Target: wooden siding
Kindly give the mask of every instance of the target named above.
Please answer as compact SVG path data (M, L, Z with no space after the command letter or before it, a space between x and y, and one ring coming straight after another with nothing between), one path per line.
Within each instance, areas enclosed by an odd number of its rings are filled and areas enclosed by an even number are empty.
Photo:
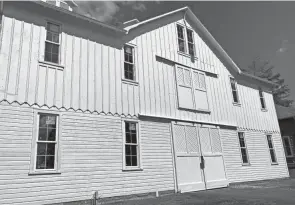
M138 114L139 110L139 106L138 85L126 82L122 82L123 56L123 50L108 46L102 44L94 41L62 32L61 37L60 58L61 66L50 65L44 62L44 52L46 32L45 28L46 22L43 18L40 22L41 26L9 17L4 14L3 21L3 38L0 56L1 67L0 76L0 100L4 99L9 102L17 102L21 104L25 103L31 105L45 106L49 108L54 107L59 109L76 110L110 114L115 115L133 116ZM34 14L29 14L23 11L23 15L31 15L37 19L42 18ZM62 25L62 30L68 30L72 25Z
M135 46L135 62L138 84L122 81L123 59L123 50L99 43L94 40L81 37L68 32L74 25L69 22L62 24L61 45L61 67L49 65L42 62L44 57L45 20L36 14L29 14L24 10L18 16L32 15L34 19L43 19L37 24L22 21L11 16L16 15L11 7L6 12L10 15L3 17L3 39L0 57L1 66L0 75L0 100L48 107L94 113L101 113L126 116L135 116L139 114L160 117L228 125L253 130L280 132L276 116L272 94L265 93L265 99L267 107L267 112L261 111L258 93L258 89L242 84L237 85L242 106L233 106L229 77L230 73L195 31L194 36L197 60L192 61L189 57L178 52L176 23L190 27L189 23L182 20L174 21L136 37L131 42ZM176 85L174 71L175 63L201 70L207 73L206 81L210 113L196 112L178 109ZM110 37L108 41L113 41Z
M228 179L231 183L236 182L240 182L260 180L288 177L289 175L285 159L284 150L282 145L281 136L278 134L272 134L272 137L278 163L277 165L271 165L271 160L266 138L266 133L262 132L251 131L245 130L238 130L244 132L245 132L245 138L247 146L249 157L250 165L243 166L242 163L241 155L237 133L237 130L222 128L220 131L226 170L226 174Z
M96 190L101 197L105 197L150 192L169 190L174 190L174 178L171 145L170 123L159 121L155 121L145 120L140 122L141 130L140 140L141 140L142 165L143 171L122 171L122 134L121 117L116 117L72 112L68 111L64 112L61 121L62 130L61 143L61 174L49 175L39 175L29 176L33 120L33 109L29 107L6 105L0 105L0 112L1 116L0 127L0 148L0 205L6 205L11 204L16 205L20 204L27 205L54 203L77 200L90 199Z

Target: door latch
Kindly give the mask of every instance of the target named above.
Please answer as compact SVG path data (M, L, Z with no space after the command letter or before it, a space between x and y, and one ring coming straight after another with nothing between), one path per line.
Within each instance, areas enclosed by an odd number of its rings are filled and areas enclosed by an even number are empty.
M204 157L201 155L201 158L200 167L202 169L206 168L205 167Z

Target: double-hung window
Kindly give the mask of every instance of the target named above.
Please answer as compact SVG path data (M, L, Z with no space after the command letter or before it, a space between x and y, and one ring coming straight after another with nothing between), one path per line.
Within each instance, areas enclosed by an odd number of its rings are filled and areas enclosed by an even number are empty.
M177 30L178 44L178 48L180 52L186 53L192 56L195 56L195 48L194 39L193 34L194 36L193 30L186 28L185 27L178 24L177 25Z
M46 32L45 51L44 60L48 62L59 64L60 58L59 60L60 54L59 55L60 49L60 25L49 22L47 22Z
M238 132L238 136L239 140L240 148L242 159L242 163L245 164L249 164L249 159L247 147L246 145L244 132Z
M140 163L139 154L139 145L138 126L138 122L130 121L125 121L123 122L124 136L124 166L126 169L133 168L139 168Z
M36 128L35 147L36 147L33 161L34 166L33 170L38 171L48 171L53 170L57 171L58 169L57 163L58 157L58 141L59 135L58 137L59 129L59 115L55 114L41 113L37 113L36 118L37 123Z
M232 91L233 101L235 103L239 103L239 99L238 95L237 84L236 80L234 78L230 77L230 82Z
M124 48L124 79L128 80L135 81L135 72L134 55L134 47L129 45L125 45Z
M271 163L274 164L278 163L277 162L277 160L274 146L273 145L272 137L271 135L267 135L267 139L270 155L271 159Z
M285 152L286 157L293 157L293 150L292 150L293 148L290 136L283 136L283 141Z
M261 107L262 109L266 109L265 99L264 96L263 92L260 88L259 91L259 95Z
M178 102L179 108L196 110L203 111L208 111L209 107L207 97L206 82L206 78L205 73L189 68L178 66L176 66L176 76L177 84Z

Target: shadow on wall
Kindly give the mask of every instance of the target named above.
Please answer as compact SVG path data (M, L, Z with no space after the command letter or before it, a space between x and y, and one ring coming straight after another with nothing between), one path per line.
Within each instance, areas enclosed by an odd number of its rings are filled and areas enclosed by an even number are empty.
M96 24L88 22L84 20L56 11L52 9L45 8L44 6L31 2L5 2L4 9L4 15L18 20L33 24L38 26L45 27L47 21L51 21L62 24L62 31L68 35L79 37L84 39L88 39L91 41L96 42L100 44L111 46L118 49L122 49L123 45L121 38L119 38L121 34L117 33L114 31L108 30Z

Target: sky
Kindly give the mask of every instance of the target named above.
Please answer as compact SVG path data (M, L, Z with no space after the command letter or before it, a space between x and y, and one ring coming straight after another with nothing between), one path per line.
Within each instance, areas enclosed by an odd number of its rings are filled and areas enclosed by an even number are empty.
M195 14L240 68L247 68L256 57L260 57L260 59L269 61L275 67L274 71L280 73L285 82L289 87L291 91L290 99L295 100L295 25L294 21L295 17L295 2L219 2L191 1L187 2L183 1L152 1L146 2L142 1L122 2L107 1L103 2L84 1L82 2L77 2L81 9L86 10L86 14L106 23L114 24L116 22L124 22L136 18L140 21L180 8L188 5Z

